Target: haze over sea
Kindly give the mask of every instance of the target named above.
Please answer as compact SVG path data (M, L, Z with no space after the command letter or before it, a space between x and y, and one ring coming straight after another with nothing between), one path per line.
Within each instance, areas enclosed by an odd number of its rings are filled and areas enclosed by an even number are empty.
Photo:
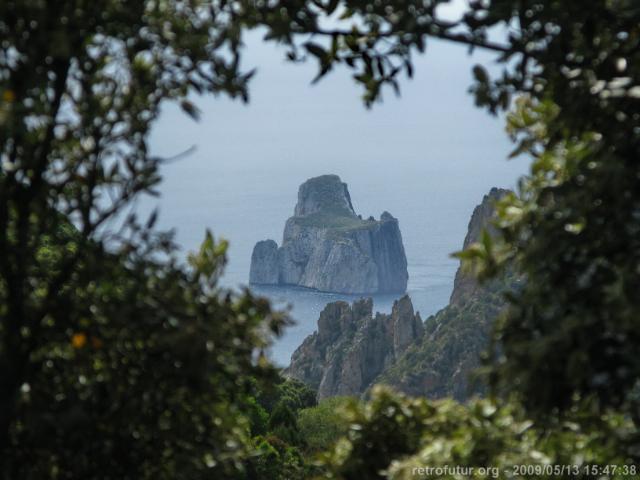
M426 56L416 57L414 80L403 79L400 99L387 90L383 102L366 111L359 98L361 94L346 71L335 72L315 86L309 84L315 73L315 65L293 65L284 61L284 51L263 44L257 34L247 39L246 67L259 67L251 86L251 101L248 106L225 98L193 98L203 113L200 122L194 123L175 106L166 105L150 141L153 153L167 158L195 147L195 152L164 167L159 199L146 199L140 207L144 212L158 206L160 228L176 228L176 239L184 254L200 245L206 228L230 241L229 262L222 284L233 288L248 284L251 250L257 241L271 237L280 244L285 221L293 213L299 185L310 177L330 173L338 174L348 185L356 213L378 217L386 209L399 219L408 261L409 277L408 294L424 318L447 305L458 262L449 255L461 247L472 210L492 186L513 188L519 175L525 171L525 161L506 161L511 145L504 131L504 119L495 118L474 107L472 97L466 92L473 81L470 72L474 62L488 60L481 54L471 59L464 48L433 42L428 47ZM292 351L315 329L319 313L329 301L355 298L291 288L261 288L256 291L273 299L279 306L290 304L296 322L273 347L272 357L278 364L287 365ZM374 296L374 309L388 313L396 296Z

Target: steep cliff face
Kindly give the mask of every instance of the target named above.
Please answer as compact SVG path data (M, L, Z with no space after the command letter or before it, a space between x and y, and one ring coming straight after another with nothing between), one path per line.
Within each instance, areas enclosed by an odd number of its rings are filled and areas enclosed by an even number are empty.
M282 245L279 249L274 241L258 242L253 251L251 266L250 283L296 285L331 292L355 294L405 292L408 278L406 257L398 222L390 213L384 212L379 220L364 220L354 212L347 186L337 175L326 175L308 180L300 187L294 215L287 220L284 231ZM274 262L274 244L277 251L277 260Z
M289 368L285 371L286 375L300 380L318 391L318 399L339 395L359 395L367 389L378 375L405 351L407 347L423 335L423 326L419 314L414 313L410 298L406 296L395 302L390 315L377 313L373 315L371 299L365 299L355 302L351 306L345 302L336 302L328 304L320 315L317 332L307 338L294 353Z
M250 276L250 283L259 284L272 284L278 282L278 247L275 241L271 240L259 241L255 246L252 254Z
M495 230L491 223L491 219L494 213L494 204L510 191L493 187L490 191L489 194L485 195L481 203L475 207L469 223L467 233L464 240L463 249L468 248L471 244L479 241L482 230L486 229L490 235L495 235ZM472 296L478 288L478 284L473 276L459 267L456 273L453 290L450 299L450 305L459 305L466 299Z
M423 325L418 315L414 315L410 299L406 296L395 304L391 315L371 314L371 300L357 302L351 307L343 302L330 303L322 313L318 325L318 332L307 338L293 355L288 374L317 389L319 398L335 395L361 395L374 384L383 383L409 394L436 398L451 396L462 401L471 395L483 391L483 384L473 382L471 374L479 365L480 353L486 348L493 323L504 307L503 291L508 288L517 288L517 279L503 278L479 286L471 275L458 269L450 305L427 319ZM474 210L464 244L465 248L479 239L483 227L496 234L490 227L495 201L506 194L507 190L493 189Z

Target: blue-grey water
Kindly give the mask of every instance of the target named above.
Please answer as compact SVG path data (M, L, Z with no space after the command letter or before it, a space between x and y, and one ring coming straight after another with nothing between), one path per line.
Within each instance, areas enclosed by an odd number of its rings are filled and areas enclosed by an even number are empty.
M162 168L164 181L160 188L160 198L143 201L141 209L160 208L160 227L176 229L176 239L184 252L195 249L203 238L206 227L230 241L229 263L222 283L233 288L247 284L251 252L255 242L271 237L280 244L285 220L293 214L299 184L313 176L335 172L348 184L355 210L366 217L388 211L399 219L408 261L409 275L408 292L424 319L447 304L458 262L449 255L461 247L472 209L492 186L511 188L526 165L521 161L505 160L511 146L503 130L503 122L475 108L467 90L471 82L471 61L463 48L436 43L430 44L426 58L416 58L416 79L404 82L401 99L386 93L385 102L368 111L361 105L358 91L347 73L339 72L313 87L308 84L314 73L313 66L293 66L282 61L282 53L250 37L246 65L260 67L252 88L252 101L248 106L225 99L195 98L204 115L196 124L172 106L166 106L150 140L154 153L168 157L196 146L195 152ZM355 298L291 288L259 288L258 293L268 296L279 306L289 304L296 322L274 346L271 355L277 363L287 364L292 352L315 328L320 310L330 301ZM374 309L389 312L395 296L374 297Z

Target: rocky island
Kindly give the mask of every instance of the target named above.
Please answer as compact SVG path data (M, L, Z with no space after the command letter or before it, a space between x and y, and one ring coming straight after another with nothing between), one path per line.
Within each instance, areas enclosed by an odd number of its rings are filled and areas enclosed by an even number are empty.
M250 283L266 285L295 285L328 292L348 294L401 293L406 290L408 278L406 257L398 222L390 213L384 211L378 221L372 217L364 219L354 211L347 185L336 175L324 175L307 180L300 187L294 213L286 222L281 247L273 240L260 241L255 245L251 259Z

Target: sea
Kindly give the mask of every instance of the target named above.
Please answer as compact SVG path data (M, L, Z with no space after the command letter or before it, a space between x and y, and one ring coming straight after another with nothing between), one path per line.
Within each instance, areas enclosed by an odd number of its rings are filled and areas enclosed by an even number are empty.
M251 252L256 241L271 238L280 244L286 219L293 214L299 185L312 176L336 173L347 183L356 213L378 218L385 209L398 218L408 262L409 283L407 293L424 320L448 304L458 261L450 255L461 248L473 208L492 187L515 188L518 177L527 170L526 160L506 160L512 146L504 130L504 120L476 109L468 92L472 66L477 59L489 62L490 58L471 59L463 48L435 43L428 46L426 57L416 57L416 78L402 81L402 96L398 98L386 90L384 101L367 110L359 99L360 92L347 72L337 72L315 86L310 83L315 71L312 65L294 66L283 61L283 51L270 48L257 39L247 39L247 65L259 67L251 88L251 102L247 105L222 97L193 97L202 113L200 122L193 122L174 105L166 104L149 140L153 153L167 159L161 171L163 181L158 188L159 196L142 199L137 208L144 214L158 208L160 229L173 229L182 256L197 248L209 228L215 237L229 240L228 263L221 285L238 290L248 286ZM330 302L338 300L353 301L360 298L291 287L249 287L271 300L276 308L288 310L296 323L274 342L269 354L275 363L286 367L294 350L316 329L320 311ZM399 295L375 295L374 310L388 313Z

